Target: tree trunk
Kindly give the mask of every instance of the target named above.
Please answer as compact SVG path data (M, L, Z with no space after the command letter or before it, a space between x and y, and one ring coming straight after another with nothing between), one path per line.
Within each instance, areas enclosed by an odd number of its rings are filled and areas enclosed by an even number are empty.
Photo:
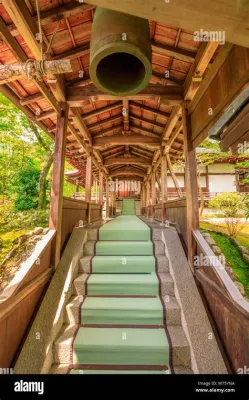
M53 162L53 152L51 152L48 156L48 157L44 166L40 174L39 181L39 192L38 209L42 209L46 207L46 179L51 166Z

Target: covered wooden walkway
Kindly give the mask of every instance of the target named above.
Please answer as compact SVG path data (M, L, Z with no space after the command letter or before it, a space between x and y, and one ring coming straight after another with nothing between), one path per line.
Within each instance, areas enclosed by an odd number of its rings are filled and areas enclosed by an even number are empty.
M174 226L181 237L193 277L203 292L215 323L231 368L235 372L239 368L249 364L248 345L249 307L221 266L211 262L211 266L195 268L193 262L196 255L204 254L212 259L214 255L199 231L198 195L195 148L209 135L218 139L223 150L237 151L239 144L249 140L248 126L249 118L248 94L249 72L249 44L248 25L249 5L244 3L239 6L232 0L226 0L227 8L221 0L200 1L193 7L188 0L176 0L168 3L160 0L148 0L142 4L125 0L91 0L92 5L79 1L64 1L6 0L0 2L0 31L2 39L0 46L0 92L8 98L55 141L54 161L51 200L50 230L37 253L11 286L0 296L0 335L5 344L0 350L0 364L7 366L14 362L17 352L42 295L56 272L68 239L76 227L82 227L101 220L105 192L107 218L116 214L116 192L111 189L115 180L140 182L141 213L153 221ZM95 85L91 76L91 35L96 6L148 19L151 54L151 74L149 82L140 92L127 95L113 95ZM85 188L85 200L63 198L63 186L65 159L78 171L77 184ZM172 166L184 153L186 197L180 190ZM212 40L196 39L196 34L201 30L225 33L225 43ZM34 61L54 61L53 70L43 75ZM171 174L178 198L170 201L167 182L167 170ZM91 194L93 181L98 188L98 201L92 201ZM10 64L19 64L14 73L5 67ZM59 68L56 61L68 60ZM156 185L160 191L159 203L156 194Z

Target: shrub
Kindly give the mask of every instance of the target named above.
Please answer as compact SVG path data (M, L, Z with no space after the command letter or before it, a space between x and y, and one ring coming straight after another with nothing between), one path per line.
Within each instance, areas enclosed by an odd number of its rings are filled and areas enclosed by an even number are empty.
M244 198L242 195L236 192L224 192L214 197L209 203L209 208L216 209L216 212L220 214L221 216L225 218L225 222L230 236L235 237L243 230L245 224L241 224L239 217L245 216L245 212L246 210Z

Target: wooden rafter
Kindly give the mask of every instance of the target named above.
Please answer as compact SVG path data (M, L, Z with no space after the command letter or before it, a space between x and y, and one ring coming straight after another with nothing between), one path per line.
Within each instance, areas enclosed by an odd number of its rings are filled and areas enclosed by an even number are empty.
M161 141L160 139L138 135L133 134L131 135L114 135L110 137L106 138L107 137L94 138L93 141L93 147L95 148L99 148L104 147L108 145L118 145L123 144L121 145L139 144L141 143L149 145L151 147L156 147L160 145Z
M190 70L185 82L184 87L184 100L191 100L193 99L201 84L203 76L213 56L219 45L219 42L209 42L207 43L201 43L195 60Z
M104 165L107 166L109 166L117 164L140 164L144 166L149 166L151 163L151 161L145 158L139 157L128 157L122 156L124 157L115 157L109 158L109 159L104 161Z
M4 6L11 18L19 32L20 33L30 49L32 53L37 60L41 60L41 50L36 37L38 31L35 20L33 21L30 13L28 8L25 3L21 0L6 0ZM61 102L66 101L65 88L62 83L61 79L57 76L51 75L51 79L55 79L55 82L50 85L52 91L56 99ZM51 59L49 55L47 55L47 59Z

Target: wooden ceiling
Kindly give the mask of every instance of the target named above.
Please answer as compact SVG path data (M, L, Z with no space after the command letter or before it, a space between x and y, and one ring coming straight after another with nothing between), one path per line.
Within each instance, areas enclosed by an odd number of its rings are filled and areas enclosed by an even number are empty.
M117 98L100 92L91 82L89 74L89 55L91 28L94 15L94 6L72 0L39 0L44 49L50 48L46 55L47 59L71 58L74 71L57 77L56 82L45 78L43 83L25 78L0 85L0 91L9 98L53 138L56 130L56 118L60 111L60 102L67 101L70 107L67 141L67 160L81 172L80 183L84 184L86 156L93 153L94 168L93 173L97 176L100 170L104 171L105 177L143 180L159 166L161 151L169 153L172 162L180 157L183 151L183 140L180 105L184 100L189 101L193 99L202 81L220 50L220 46L215 42L195 42L193 32L156 22L150 20L150 27L152 46L152 63L153 73L150 84L139 94L125 98ZM37 39L37 16L35 0L6 0L0 4L0 30L2 38L0 45L0 63L5 64L24 62L29 58L40 58L40 45Z

